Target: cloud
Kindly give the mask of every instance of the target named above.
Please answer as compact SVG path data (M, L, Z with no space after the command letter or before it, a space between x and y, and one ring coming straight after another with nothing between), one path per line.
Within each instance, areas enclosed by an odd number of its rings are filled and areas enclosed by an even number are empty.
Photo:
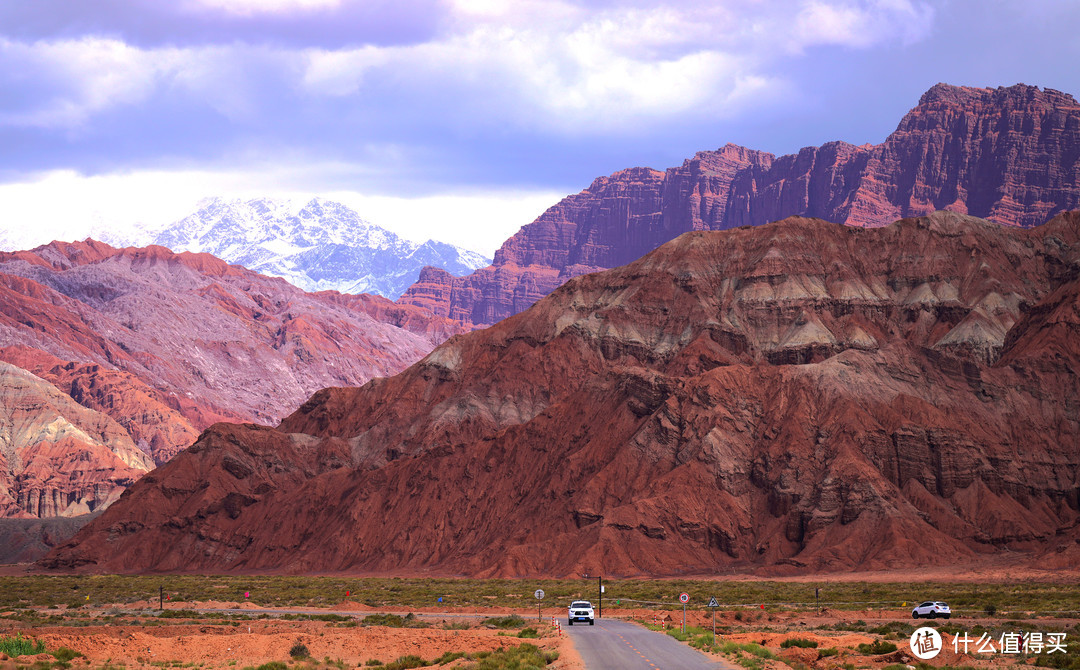
M810 46L833 45L864 48L883 41L919 39L929 32L933 11L905 0L866 2L803 2L793 19L787 3L768 2L719 5L612 6L593 11L567 2L507 2L500 0L461 0L451 3L450 34L416 45L308 51L303 83L308 94L332 96L362 95L366 85L381 95L380 82L393 81L398 95L410 100L453 99L453 104L439 108L449 118L508 123L545 132L578 134L616 133L681 116L730 116L749 104L787 92L791 85L769 68L784 52L798 52ZM893 25L905 26L897 35Z
M150 59L143 51L115 40L88 37L80 39L27 44L0 39L0 88L17 94L0 97L0 124L21 126L68 127L79 125L96 112L115 106L135 102L146 98L155 85L161 72L176 55L173 51L160 52Z
M190 0L189 4L199 7L203 7L243 16L250 16L258 14L265 14L284 13L300 11L316 11L337 8L342 4L341 0Z
M592 4L571 0L424 0L405 5L384 0L272 0L189 0L172 4L146 0L102 0L100 13L87 13L81 2L0 3L0 144L0 180L30 170L73 169L87 175L122 170L232 169L286 160L355 166L356 189L434 190L473 181L520 185L544 171L544 184L565 184L625 166L626 147L652 145L653 152L633 151L632 163L681 151L671 138L712 137L717 123L747 117L799 96L807 87L787 65L813 50L866 49L924 38L933 27L933 11L916 0L693 1L602 0ZM424 29L410 32L399 27L412 14Z
M596 10L565 2L458 0L447 8L445 35L418 43L399 45L366 44L349 48L297 48L244 42L203 46L139 48L117 39L93 36L29 42L0 39L0 74L9 88L22 92L0 108L0 123L57 127L82 125L94 113L172 92L203 102L230 119L252 119L255 106L267 96L274 98L278 113L299 112L320 97L356 97L363 106L383 105L388 114L397 114L396 105L438 103L438 110L455 124L472 119L508 123L545 132L610 133L692 112L702 115L733 114L746 100L784 90L785 81L767 67L776 57L775 40L794 50L823 44L862 48L892 37L910 41L926 33L933 11L905 0L866 2L805 1L792 21L783 3L767 2L702 7L691 4L648 7L610 5ZM198 0L197 5L239 14L337 8L340 0ZM894 25L905 26L898 36L889 36Z
M69 170L50 171L17 183L0 184L0 202L4 203L5 228L0 230L0 250L28 249L57 239L69 241L92 237L146 244L145 230L157 230L196 211L198 201L211 195L234 199L269 197L306 202L316 195L344 203L372 222L413 240L437 239L491 255L502 242L563 197L561 193L540 189L475 190L414 196L378 196L345 189L319 189L318 183L333 183L327 176L355 171L354 166L294 164L287 163L235 170L156 170L88 177Z
M927 36L931 30L934 16L933 8L921 3L914 3L907 0L877 0L870 2L826 2L822 0L814 0L804 3L795 19L794 28L795 41L792 46L797 50L810 46L823 45L839 45L858 48L870 47L879 42L900 40L905 44L913 43Z

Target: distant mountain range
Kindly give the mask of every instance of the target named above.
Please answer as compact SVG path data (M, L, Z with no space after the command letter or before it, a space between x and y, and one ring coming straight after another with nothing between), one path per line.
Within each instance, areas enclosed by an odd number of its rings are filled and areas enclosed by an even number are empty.
M316 197L297 211L291 202L265 198L238 200L212 198L200 202L196 212L160 230L125 236L106 233L96 236L114 246L142 246L156 244L178 252L206 253L266 275L280 277L306 291L335 290L344 293L374 293L394 300L418 279L423 266L441 267L452 275L464 275L489 264L491 260L475 252L434 240L419 243L404 239L392 232L366 221L357 212L342 204Z
M597 178L588 188L555 204L503 244L491 265L462 278L429 267L398 302L427 308L471 326L486 326L523 310L572 277L626 264L685 232L764 224L790 216L809 216L860 227L883 226L901 218L948 210L1023 228L1038 225L1060 212L1080 208L1080 103L1068 93L1021 84L993 89L937 85L927 91L882 144L857 146L839 141L781 156L729 144L715 151L703 151L664 172L640 166Z
M0 448L0 516L40 517L82 514L108 505L135 479L193 443L201 431L218 420L275 422L324 386L354 386L397 372L426 354L434 345L460 329L460 325L416 307L399 306L380 296L304 292L281 279L267 277L206 254L175 253L161 246L119 249L90 240L73 243L56 242L28 251L0 254Z

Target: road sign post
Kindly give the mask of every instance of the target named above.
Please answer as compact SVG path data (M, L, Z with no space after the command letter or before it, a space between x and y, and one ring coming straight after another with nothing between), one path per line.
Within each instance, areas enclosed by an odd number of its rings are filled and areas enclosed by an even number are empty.
M718 607L718 603L715 597L711 597L709 602L708 607L712 608L712 621L713 626L712 637L712 644L715 645L716 629L716 608Z
M533 593L538 602L538 622L542 621L541 620L541 602L545 595L544 591L542 589L538 589Z
M686 606L689 601L689 597L688 593L684 592L679 595L679 601L683 604L683 610L682 631L685 635L686 629Z

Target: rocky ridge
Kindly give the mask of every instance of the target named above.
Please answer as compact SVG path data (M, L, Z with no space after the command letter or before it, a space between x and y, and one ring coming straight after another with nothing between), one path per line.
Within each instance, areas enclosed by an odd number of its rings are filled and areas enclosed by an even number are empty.
M194 442L201 430L220 420L275 422L322 387L355 385L402 370L461 327L414 306L399 306L379 296L349 297L333 292L308 294L279 279L266 277L205 254L174 253L162 247L117 249L93 240L73 243L55 242L30 251L0 254L0 354L0 359L37 380L121 431L141 460L120 467L101 452L102 437L62 443L28 434L5 443L8 454L0 489L7 502L0 515L46 516L88 509ZM20 449L34 447L40 475L51 468L61 473L71 459L81 458L83 474L71 475L71 486L89 495L75 494L42 474L32 488ZM19 374L6 375L0 390L13 392L25 385ZM19 495L22 490L39 492L51 501L46 504ZM40 404L44 422L50 415L43 404L25 403L27 416ZM0 430L15 430L12 415L0 420ZM92 493L91 480L101 482L102 489Z
M857 146L836 141L780 157L731 144L714 151L704 151L666 171L634 167L594 181L586 190L563 199L503 244L492 265L460 278L428 267L398 301L421 306L469 325L486 326L522 310L572 277L626 264L685 232L760 225L789 216L809 216L854 226L883 226L899 218L924 215L937 210L954 211L1026 228L1042 223L1056 213L1080 207L1080 105L1070 94L1020 84L1008 88L982 89L939 84L928 90L882 144Z
M822 571L972 562L1004 552L1046 564L1075 561L1080 549L1080 318L1080 214L1066 214L1034 229L1011 228L950 211L873 229L799 218L722 232L689 232L625 267L572 279L530 308L483 331L453 337L403 373L356 388L323 389L275 428L223 424L211 428L189 449L133 486L110 508L42 562L44 568L126 572L183 570L440 574L477 576L714 574L720 570Z

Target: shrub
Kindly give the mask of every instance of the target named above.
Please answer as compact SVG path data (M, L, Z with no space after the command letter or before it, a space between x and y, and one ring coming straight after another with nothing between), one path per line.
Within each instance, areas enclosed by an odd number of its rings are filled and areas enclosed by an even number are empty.
M278 661L272 661L261 665L256 668L256 670L288 670L288 666L284 662Z
M363 664L367 667L372 667L383 666L383 662L380 660L372 658L367 661Z
M524 627L526 623L524 619L518 615L515 614L507 616L490 618L486 619L482 622L484 625L493 626L500 629L519 628Z
M399 628L405 626L405 622L404 618L398 615L388 614L373 614L365 617L362 622L365 626L383 626Z
M540 637L540 636L536 628L529 627L521 630L516 636L520 638L524 638L535 639Z
M880 640L869 644L859 644L857 649L860 653L870 655L878 655L891 653L897 650L897 646L890 642Z
M443 655L433 660L432 664L444 665L460 658L464 658L468 655L464 652L445 652Z
M819 657L824 658L831 657L839 655L839 651L836 647L832 647L819 650Z
M783 641L780 646L783 648L797 647L802 648L817 648L820 644L817 642L812 640L800 638L790 638Z
M470 670L501 670L535 668L543 668L558 659L559 653L552 651L544 651L528 642L517 647L492 652L488 654L477 654L477 658L482 658L479 662L473 665L469 666Z
M289 649L289 654L291 658L296 659L308 658L310 656L309 651L305 644L299 641L298 641Z
M177 610L166 610L159 613L157 618L164 619L192 619L199 618L203 616L210 618L208 615L202 615L194 610L186 609L181 609Z
M776 659L776 655L764 647L753 643L747 643L725 642L721 647L721 652L727 654L734 654L740 652L744 652L763 659Z
M408 655L400 657L396 660L389 663L384 666L385 670L409 670L414 668L418 668L430 665L427 661L416 655Z
M988 603L984 608L984 613L988 616L994 616L997 611L997 607L995 603Z
M27 655L40 654L45 652L45 648L42 642L23 637L20 633L13 637L6 637L0 638L0 651L12 657Z
M79 652L66 647L62 647L50 653L60 662L69 662L75 658L85 656Z

